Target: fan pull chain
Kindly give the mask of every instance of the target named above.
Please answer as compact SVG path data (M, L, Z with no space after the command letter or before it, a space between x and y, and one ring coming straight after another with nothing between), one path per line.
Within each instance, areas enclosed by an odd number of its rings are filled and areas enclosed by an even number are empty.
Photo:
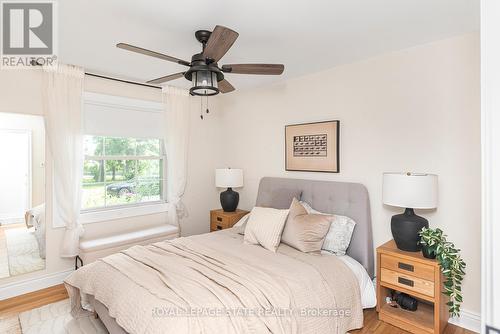
M206 98L206 112L208 115L209 111L209 108L208 95Z
M204 119L203 114L203 100L201 96L200 99L200 117L202 121Z

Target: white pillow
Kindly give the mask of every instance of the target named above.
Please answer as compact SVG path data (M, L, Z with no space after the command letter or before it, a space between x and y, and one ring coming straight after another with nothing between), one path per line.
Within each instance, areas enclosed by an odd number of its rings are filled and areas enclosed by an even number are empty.
M301 201L300 202L309 214L316 214L331 215L333 218L332 223L323 243L322 249L328 251L337 255L345 255L348 247L350 243L352 236L356 223L355 221L348 217L339 215L323 213L313 209L307 202Z
M249 213L245 215L235 224L233 226L239 234L244 235L245 230L247 222L250 216L250 213Z
M258 207L254 207L251 212L245 228L244 241L249 244L259 244L265 248L274 252L276 251L280 243L282 232L288 215L289 209L283 210L271 208Z

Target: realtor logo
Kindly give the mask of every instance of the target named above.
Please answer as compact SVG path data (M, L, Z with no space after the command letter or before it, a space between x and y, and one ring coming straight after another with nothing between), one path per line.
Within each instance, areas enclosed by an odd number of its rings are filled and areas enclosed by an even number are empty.
M36 63L44 65L51 64L55 60L54 53L55 49L54 44L55 40L54 35L54 11L55 3L50 1L33 1L29 2L15 1L4 1L1 3L2 15L1 13L2 21L2 58L1 65L7 67L30 66Z

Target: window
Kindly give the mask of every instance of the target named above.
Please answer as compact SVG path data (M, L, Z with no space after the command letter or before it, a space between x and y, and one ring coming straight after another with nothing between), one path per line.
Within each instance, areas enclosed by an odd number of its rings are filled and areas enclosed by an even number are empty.
M84 172L82 188L82 210L90 210L116 207L163 201L164 195L164 157L161 139L152 139L121 137L91 136L85 136L84 141Z

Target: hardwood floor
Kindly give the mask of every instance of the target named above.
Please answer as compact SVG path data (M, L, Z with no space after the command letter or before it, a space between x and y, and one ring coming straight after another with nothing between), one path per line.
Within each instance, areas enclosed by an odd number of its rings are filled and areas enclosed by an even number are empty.
M44 305L52 303L68 298L67 292L63 284L62 284L44 289L19 296L0 301L0 318L5 317L43 306Z
M0 301L0 333L4 333L21 334L19 323L17 318L19 313L68 298L66 290L62 284L45 289L20 296ZM375 309L369 309L364 311L364 328L356 331L352 331L351 334L403 334L410 333L403 330L378 320L378 315ZM444 334L473 334L475 333L456 326L448 324Z
M352 334L412 334L397 327L391 325L382 321L378 320L378 314L375 309L368 309L364 311L364 326L362 329L349 332ZM447 324L444 334L474 334L476 333L451 324Z

